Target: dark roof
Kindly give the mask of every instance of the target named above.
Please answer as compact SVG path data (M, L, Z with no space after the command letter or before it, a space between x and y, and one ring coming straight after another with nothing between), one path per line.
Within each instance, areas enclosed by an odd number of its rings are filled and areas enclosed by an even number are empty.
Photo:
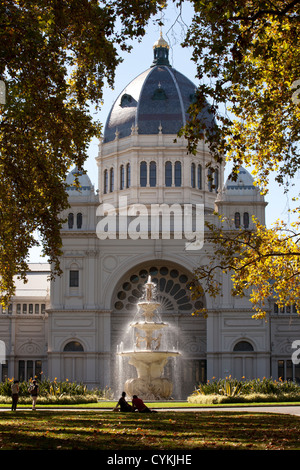
M164 134L177 134L180 129L185 125L187 118L187 110L194 99L196 87L189 79L169 65L155 65L150 68L138 76L128 84L119 96L112 107L105 126L103 142L106 143L114 140L117 132L119 139L130 135L132 131L132 125L136 127L138 134L150 135L159 133L159 129ZM203 110L207 126L212 122L212 118L209 114L208 107Z

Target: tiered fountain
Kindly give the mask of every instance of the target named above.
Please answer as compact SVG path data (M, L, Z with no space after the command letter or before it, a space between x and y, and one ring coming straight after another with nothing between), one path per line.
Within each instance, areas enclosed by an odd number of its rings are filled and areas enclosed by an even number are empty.
M162 333L160 330L169 326L167 323L159 321L157 311L161 304L153 300L153 292L155 285L149 276L146 285L145 299L137 304L138 310L141 315L141 320L129 325L135 330L135 343L133 351L121 351L117 354L124 357L129 357L129 364L133 365L137 371L137 378L131 378L126 381L124 389L129 396L137 395L147 400L160 399L166 399L171 398L173 386L170 380L162 376L165 367L170 357L178 356L180 353L176 351L160 350L161 345Z

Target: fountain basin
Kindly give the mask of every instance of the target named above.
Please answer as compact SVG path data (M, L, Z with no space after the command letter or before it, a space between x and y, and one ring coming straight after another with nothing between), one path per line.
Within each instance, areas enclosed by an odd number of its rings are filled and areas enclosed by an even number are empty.
M150 332L169 326L165 323L161 322L138 322L130 324L130 326L144 331L152 331Z
M170 380L161 376L163 372L164 368L170 357L175 357L180 355L180 353L175 351L160 351L140 350L138 351L132 351L117 353L121 356L129 358L129 364L133 365L136 369L138 377L130 379L125 382L125 390L128 395L132 397L134 394L142 396L147 400L160 399L169 399L172 393L172 384Z

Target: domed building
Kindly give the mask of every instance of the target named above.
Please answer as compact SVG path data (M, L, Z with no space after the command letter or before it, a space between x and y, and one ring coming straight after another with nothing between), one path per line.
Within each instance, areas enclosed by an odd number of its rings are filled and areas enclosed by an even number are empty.
M149 275L156 286L156 297L160 304L160 318L169 325L168 346L181 352L175 368L167 362L164 373L174 382L174 398L186 398L200 382L226 376L251 378L268 376L296 379L300 377L298 366L291 363L291 342L299 337L299 320L294 312L278 311L271 301L267 321L251 319L253 313L249 299L231 297L231 279L223 274L221 295L214 299L207 296L191 299L189 288L195 267L207 263L212 248L205 240L204 221L214 222L214 210L233 220L233 227L251 229L253 215L264 224L266 203L246 169L241 169L237 181L224 180L224 167L215 165L212 179L208 178L208 165L212 160L207 146L201 141L195 155L188 154L185 138L178 138L177 133L187 120L187 111L194 98L196 87L190 80L171 66L168 59L169 47L162 35L153 47L153 64L130 82L118 96L109 113L96 160L98 172L98 188L96 192L87 175L75 168L67 177L70 208L63 215L67 221L62 229L63 253L61 259L62 276L58 277L41 293L30 291L44 306L43 314L31 315L24 311L18 313L17 306L25 302L20 291L12 301L11 312L3 312L1 326L8 347L5 373L9 376L29 378L28 374L43 370L44 377L83 382L89 387L110 387L116 391L123 387L119 370L117 352L124 341ZM202 112L206 127L215 125L207 103ZM208 309L208 318L192 316L193 311L204 306Z

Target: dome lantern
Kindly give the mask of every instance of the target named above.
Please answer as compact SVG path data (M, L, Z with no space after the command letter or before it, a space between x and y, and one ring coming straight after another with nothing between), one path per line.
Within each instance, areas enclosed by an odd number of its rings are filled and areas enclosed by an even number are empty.
M163 65L170 66L169 59L169 45L165 39L163 37L161 31L160 36L160 38L155 42L153 47L154 55L152 66L153 67L157 65Z

